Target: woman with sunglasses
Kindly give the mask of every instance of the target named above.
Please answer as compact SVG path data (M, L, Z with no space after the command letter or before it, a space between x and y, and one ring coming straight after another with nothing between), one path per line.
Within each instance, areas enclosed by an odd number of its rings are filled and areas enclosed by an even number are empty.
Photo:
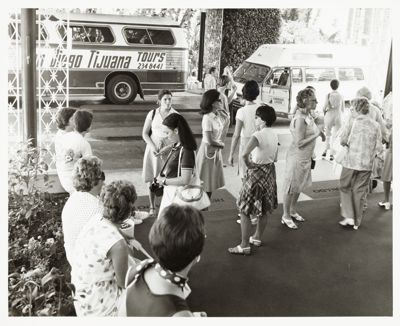
M224 144L221 140L224 129L224 118L222 115L221 111L224 111L223 102L221 93L214 89L204 92L200 105L200 114L203 116L202 121L202 141L198 153L196 162L200 178L203 182L202 186L210 198L213 191L224 186L225 184L223 170L221 149L224 148Z
M312 186L311 171L311 161L316 143L316 138L321 137L325 142L325 134L317 127L311 114L315 109L317 104L315 93L312 89L305 89L298 92L296 99L298 105L290 125L290 131L292 135L292 142L287 152L286 159L286 163L285 178L283 186L284 190L283 211L283 215L280 222L292 230L298 228L293 219L299 222L306 221L297 211L297 203L300 193L306 188Z

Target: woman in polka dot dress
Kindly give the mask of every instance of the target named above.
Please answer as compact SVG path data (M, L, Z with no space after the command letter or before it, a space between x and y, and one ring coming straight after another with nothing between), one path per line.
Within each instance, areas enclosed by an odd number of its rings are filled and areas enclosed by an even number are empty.
M206 312L191 312L186 300L191 291L187 283L189 273L193 265L198 262L204 245L205 237L204 219L201 212L189 206L180 206L173 204L164 209L150 230L149 239L151 248L155 256L155 260L149 259L129 269L126 279L126 290L121 300L119 316L165 317L170 316L179 317L206 316Z
M104 206L103 216L91 219L82 229L78 237L71 261L71 276L75 289L74 305L78 316L115 316L117 312L118 302L124 290L124 282L128 267L128 259L129 247L118 229L118 225L129 217L137 197L135 189L132 183L125 181L114 181L103 188L100 196Z

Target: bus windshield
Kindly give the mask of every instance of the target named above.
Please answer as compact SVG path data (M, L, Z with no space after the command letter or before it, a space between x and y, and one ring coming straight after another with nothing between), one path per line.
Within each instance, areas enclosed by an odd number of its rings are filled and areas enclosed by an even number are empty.
M261 65L260 64L250 63L245 61L235 72L233 76L234 76L234 81L238 82L243 83L250 80L254 80L258 83L261 83L264 79L270 70L271 70L270 67Z

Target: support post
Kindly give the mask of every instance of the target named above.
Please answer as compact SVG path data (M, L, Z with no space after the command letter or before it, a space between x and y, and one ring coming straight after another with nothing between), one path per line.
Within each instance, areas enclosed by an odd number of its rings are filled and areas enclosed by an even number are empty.
M31 138L33 139L33 146L37 147L37 119L36 96L36 41L37 37L36 32L36 9L30 8L21 9L21 38L22 60L22 106L24 114L24 140Z
M385 86L384 97L389 94L392 90L392 43L391 43L389 59L387 73Z
M204 49L205 31L206 13L207 12L203 11L201 12L200 29L200 37L199 54L198 67L198 71L197 78L199 82L203 82L203 69Z

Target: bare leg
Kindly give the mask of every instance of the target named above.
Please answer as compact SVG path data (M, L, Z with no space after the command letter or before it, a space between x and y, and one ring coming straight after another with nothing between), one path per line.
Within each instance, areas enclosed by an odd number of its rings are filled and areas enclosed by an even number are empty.
M256 229L254 234L253 237L256 240L261 240L262 235L266 227L267 223L267 214L259 216L259 217Z
M293 194L289 193L285 194L284 193L283 204L283 216L287 219L291 218L290 217L289 211L291 207L291 205Z
M292 199L290 203L290 214L296 214L297 212L297 204L300 193L293 193L292 195Z
M251 229L251 223L249 217L241 213L240 212L241 220L241 237L242 235L241 247L244 248L249 247L249 240Z
M385 181L383 182L384 196L384 202L389 202L390 191L391 187L391 182L389 181Z

